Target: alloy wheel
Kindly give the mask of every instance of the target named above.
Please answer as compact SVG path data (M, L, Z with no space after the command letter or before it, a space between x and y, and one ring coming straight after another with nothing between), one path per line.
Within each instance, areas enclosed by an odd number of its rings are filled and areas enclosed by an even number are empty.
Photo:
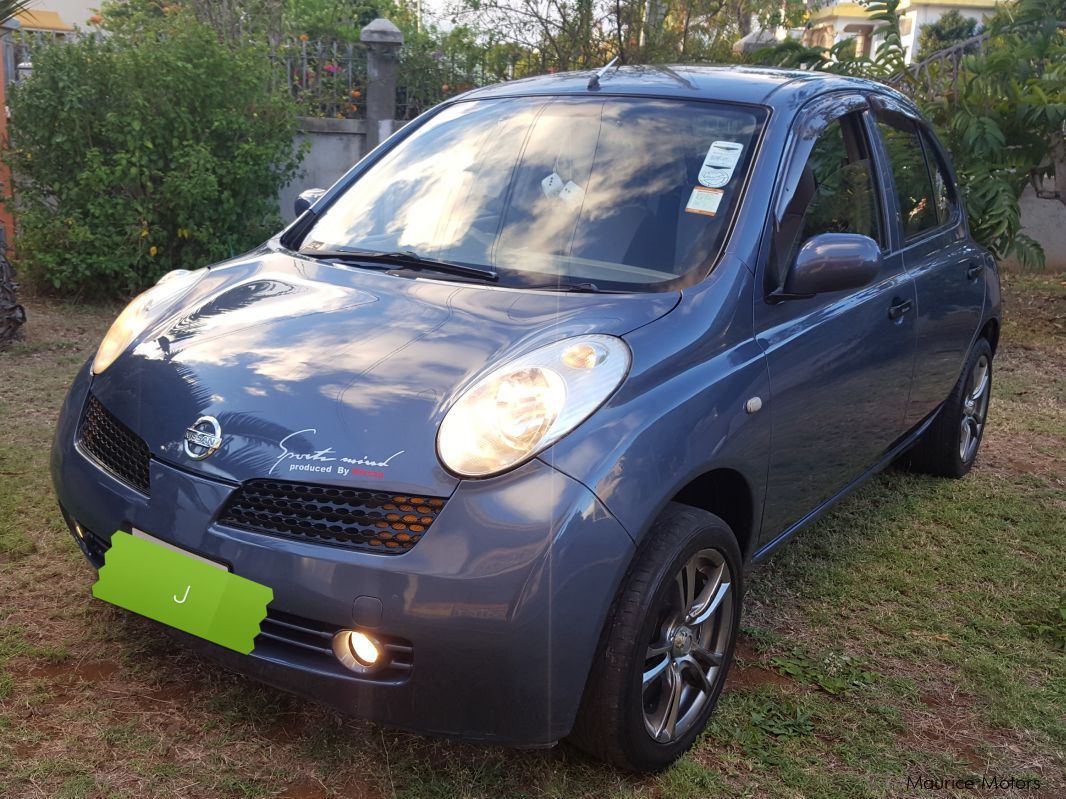
M983 353L975 363L968 378L966 391L963 401L959 446L959 454L964 465L973 460L977 452L984 426L989 402L991 370L989 357Z
M678 572L658 614L659 623L646 650L641 692L645 730L658 743L669 743L684 735L701 716L701 712L716 694L719 682L724 678L726 654L734 632L733 625L734 579L724 554L714 549L704 549L694 554Z

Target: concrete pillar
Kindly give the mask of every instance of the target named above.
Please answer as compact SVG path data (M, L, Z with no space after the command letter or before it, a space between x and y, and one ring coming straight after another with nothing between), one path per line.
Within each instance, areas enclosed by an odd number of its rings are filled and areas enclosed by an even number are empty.
M396 112L396 83L399 60L399 50L403 42L403 34L391 21L378 17L361 30L361 40L368 48L366 108L366 143L367 151L375 147L392 133Z

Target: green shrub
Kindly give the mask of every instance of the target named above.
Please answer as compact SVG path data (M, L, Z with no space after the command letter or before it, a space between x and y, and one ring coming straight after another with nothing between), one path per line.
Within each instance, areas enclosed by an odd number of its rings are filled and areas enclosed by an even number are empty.
M271 87L270 68L264 49L224 46L213 32L182 13L161 18L155 26L100 39L91 36L73 43L41 45L33 53L33 75L12 88L9 160L13 168L18 235L15 242L18 264L31 282L69 294L100 296L128 294L144 287L171 269L196 267L245 251L268 237L280 224L276 199L278 191L294 174L301 156L292 145L297 120L290 100Z

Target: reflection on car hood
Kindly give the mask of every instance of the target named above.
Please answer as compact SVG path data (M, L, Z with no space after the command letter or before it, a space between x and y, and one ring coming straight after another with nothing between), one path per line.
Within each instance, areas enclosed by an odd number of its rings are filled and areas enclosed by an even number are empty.
M154 457L219 478L238 481L259 477L447 495L456 481L440 467L435 451L436 430L453 396L485 370L533 347L582 333L623 334L667 314L679 300L678 293L599 295L506 290L477 284L406 278L270 252L212 269L188 297L151 328L93 384L92 391L112 413L146 440ZM222 430L222 447L201 461L191 457L184 448L185 430L205 415L216 418Z

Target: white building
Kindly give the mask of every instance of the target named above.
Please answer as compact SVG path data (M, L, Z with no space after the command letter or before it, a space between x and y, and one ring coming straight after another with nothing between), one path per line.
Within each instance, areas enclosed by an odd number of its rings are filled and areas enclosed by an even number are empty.
M878 25L870 20L867 8L854 2L837 2L832 3L812 12L803 40L806 45L828 47L844 39L856 38L856 53L860 55L871 55L880 41L875 32ZM920 30L925 25L936 21L949 10L958 10L963 17L975 19L980 23L995 12L996 0L904 0L900 5L902 43L907 53L907 63L911 63L919 41Z

